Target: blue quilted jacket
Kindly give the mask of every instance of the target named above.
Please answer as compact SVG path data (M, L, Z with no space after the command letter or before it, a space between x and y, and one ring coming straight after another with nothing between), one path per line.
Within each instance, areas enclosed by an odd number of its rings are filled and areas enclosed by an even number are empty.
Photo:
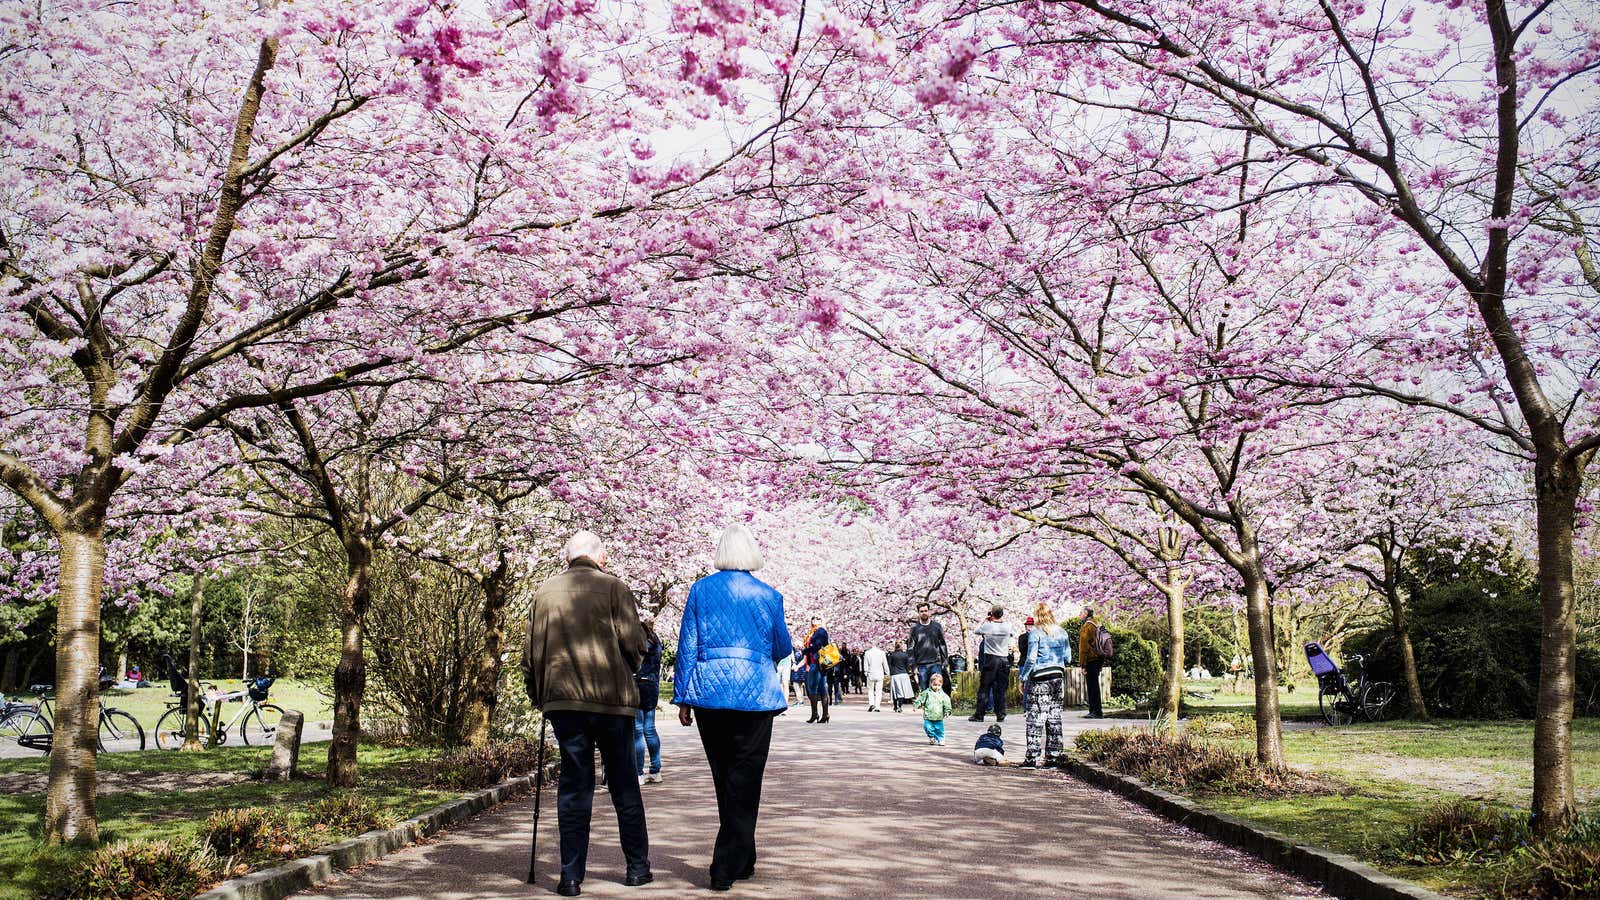
M784 689L779 683L776 662L792 653L792 641L785 621L781 594L745 571L720 571L697 581L690 589L680 625L674 681L674 703L700 708L745 711L778 711L787 707Z

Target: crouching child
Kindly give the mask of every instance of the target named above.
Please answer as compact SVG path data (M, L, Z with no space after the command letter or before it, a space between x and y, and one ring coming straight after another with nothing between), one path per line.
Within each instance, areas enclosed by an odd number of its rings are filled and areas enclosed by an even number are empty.
M990 726L987 732L978 737L973 753L973 763L978 765L995 766L1002 766L1006 765L1002 735L1002 727L998 724Z

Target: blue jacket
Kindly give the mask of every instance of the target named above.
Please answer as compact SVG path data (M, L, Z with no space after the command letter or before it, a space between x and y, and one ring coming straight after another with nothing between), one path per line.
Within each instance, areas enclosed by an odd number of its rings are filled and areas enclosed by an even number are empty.
M792 642L785 620L781 594L745 571L720 571L697 581L690 589L680 627L674 682L674 703L699 708L745 711L780 711L788 706L780 684L775 663L792 653Z
M1025 681L1038 677L1062 677L1065 673L1065 667L1071 660L1071 639L1068 633L1058 626L1053 626L1054 634L1045 628L1035 628L1029 635L1026 655L1019 669L1019 679Z
M986 733L979 735L974 750L989 749L993 749L1004 755L1004 743L1002 737Z

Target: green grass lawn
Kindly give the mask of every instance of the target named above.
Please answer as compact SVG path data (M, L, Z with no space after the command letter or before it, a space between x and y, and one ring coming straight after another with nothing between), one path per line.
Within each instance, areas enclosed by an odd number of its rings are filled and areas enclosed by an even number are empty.
M270 748L227 747L194 753L151 751L102 755L98 760L100 771L151 782L151 790L132 789L101 795L97 801L102 843L126 840L183 838L197 834L201 824L213 811L246 806L297 807L327 795L321 780L301 780L285 783L242 781L206 788L207 776L228 776L260 769L270 756ZM51 875L81 859L85 851L47 847L41 840L43 793L4 793L0 795L0 899L36 896ZM358 753L362 781L356 791L399 818L408 817L458 795L452 792L419 788L402 776L405 767L438 751L363 745ZM43 757L0 761L0 775L47 773L47 760ZM303 771L320 774L323 758L320 745L311 745L302 757ZM330 834L330 841L350 835Z
M1460 797L1507 809L1527 809L1532 785L1532 722L1442 721L1425 723L1397 722L1285 732L1285 750L1290 765L1334 779L1346 788L1333 795L1272 799L1211 795L1201 798L1206 805L1256 822L1305 842L1352 854L1384 870L1440 891L1470 896L1488 894L1511 873L1507 866L1480 863L1423 866L1399 863L1382 851L1403 837L1409 825L1425 811L1443 801ZM1600 808L1600 718L1574 720L1574 773L1578 797L1590 809ZM1253 740L1225 741L1238 749L1253 750Z
M1221 679L1191 679L1185 681L1182 714L1188 716L1240 713L1254 714L1255 698L1253 690L1247 683L1244 692L1235 693L1231 691L1231 683ZM1297 685L1295 691L1280 687L1278 697L1281 716L1287 719L1300 718L1320 718L1315 682L1308 688L1304 685ZM1209 696L1195 696L1202 693Z

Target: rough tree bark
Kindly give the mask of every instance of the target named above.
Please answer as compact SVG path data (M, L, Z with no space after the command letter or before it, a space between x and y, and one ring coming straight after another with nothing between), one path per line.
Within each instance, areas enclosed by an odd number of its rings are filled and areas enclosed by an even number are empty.
M341 654L334 673L334 714L332 738L328 752L327 782L330 787L353 788L357 782L357 749L360 733L360 711L366 683L366 666L364 652L365 616L370 604L372 541L365 534L351 533L343 541L347 559L347 581L341 597Z
M98 710L99 603L106 552L99 520L58 534L61 551L61 574L57 628L56 711L45 812L45 831L53 842L97 843L98 837L95 797Z
M1430 718L1421 686L1414 649L1409 632L1405 605L1399 586L1399 562L1392 544L1385 544L1378 547L1383 567L1381 588L1391 611L1392 624L1400 649L1402 667L1409 708L1413 717L1423 720Z
M505 630L505 611L509 597L509 559L502 549L498 554L496 568L482 582L484 604L481 614L484 636L463 724L463 737L468 746L481 746L487 743L498 699Z
M185 711L184 726L184 741L180 749L187 751L196 751L206 749L199 739L199 721L201 713L200 691L198 674L200 662L201 631L204 593L204 578L197 575L191 586L190 632L188 645L187 678L189 701Z

